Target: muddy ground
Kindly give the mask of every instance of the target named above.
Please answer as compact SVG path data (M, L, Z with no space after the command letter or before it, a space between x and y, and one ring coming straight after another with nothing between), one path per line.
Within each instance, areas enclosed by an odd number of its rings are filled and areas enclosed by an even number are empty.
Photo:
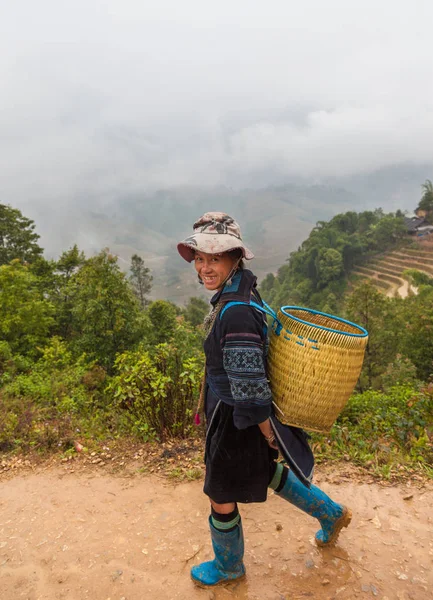
M317 522L271 493L266 504L241 505L245 537L247 578L243 581L210 590L197 589L188 577L191 565L212 557L207 521L208 503L202 492L202 481L178 482L158 474L158 467L128 468L122 460L116 470L107 470L106 461L89 457L78 469L76 461L55 462L14 470L5 468L6 476L0 476L0 600L105 600L238 599L283 600L296 599L345 600L374 598L393 600L425 600L433 598L433 485L417 478L399 484L385 485L355 475L343 467L319 468L316 480L332 496L351 507L354 516L351 526L341 534L338 545L332 549L317 549L313 541Z

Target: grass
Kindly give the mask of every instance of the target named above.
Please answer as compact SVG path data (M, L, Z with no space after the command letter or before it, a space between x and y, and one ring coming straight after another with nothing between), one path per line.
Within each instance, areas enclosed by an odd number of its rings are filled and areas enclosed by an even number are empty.
M433 479L433 384L421 389L408 385L391 388L387 393L374 391L369 391L352 397L328 435L313 433L311 441L317 462L334 461L349 461L356 465L366 468L373 474L383 479L389 479L417 472Z
M175 468L167 472L167 475L170 479L180 481L192 481L196 480L201 479L203 475L203 471L199 468L195 468L187 469L180 467L175 467Z

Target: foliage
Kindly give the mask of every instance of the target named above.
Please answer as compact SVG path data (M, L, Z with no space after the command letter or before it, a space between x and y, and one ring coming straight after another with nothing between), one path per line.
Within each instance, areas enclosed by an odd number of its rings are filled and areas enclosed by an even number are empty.
M194 327L182 317L178 317L171 341L172 345L179 352L181 356L188 357L193 357L203 362L204 361L203 350L204 332L202 327Z
M416 371L416 378L427 382L433 373L433 286L428 284L428 280L421 274L417 277L416 272L408 271L412 280L418 283L424 281L425 285L420 285L417 295L411 295L406 298L388 298L376 290L371 282L365 281L354 289L352 294L346 298L345 313L348 318L364 326L369 333L369 340L366 351L363 368L358 386L361 391L371 387L378 389L382 387L384 381L388 379L387 386L391 384L389 377L393 372L396 384L399 380L398 372L405 364ZM408 381L414 380L411 376Z
M13 260L18 259L23 262L32 262L41 255L43 251L37 242L40 236L34 232L35 226L33 221L23 216L19 210L0 203L0 265L7 264Z
M423 191L423 195L418 205L417 209L420 210L426 211L427 215L426 216L426 221L429 223L433 223L433 184L431 180L427 180L422 186Z
M174 347L168 344L159 344L152 353L144 351L126 352L118 356L115 363L116 373L107 387L107 392L112 395L114 410L125 413L120 425L145 440L172 436L184 438L191 433L193 410L197 402L202 373L202 362L195 357L186 358Z
M47 343L51 328L54 323L53 314L53 306L44 296L39 286L37 278L30 270L28 266L24 265L18 260L14 260L10 264L0 266L0 340L8 343L12 352L35 357L39 355L39 347Z
M9 344L5 341L0 341L0 386L3 381L4 374L11 368L12 358L12 351Z
M150 293L153 278L150 273L150 269L146 267L143 259L139 255L135 254L131 258L131 266L130 268L131 274L129 278L131 284L134 292L139 300L143 309L148 303L147 295Z
M401 274L406 279L413 285L419 288L419 287L424 286L428 286L433 287L433 278L427 274L423 272L419 271L415 269L407 269Z
M432 278L412 269L405 272L405 277L418 288L418 294L405 298L389 298L378 292L372 284L363 282L349 290L347 284L347 276L356 265L377 253L399 245L406 235L402 211L386 215L380 209L361 213L349 212L337 215L327 223L319 222L298 250L292 253L288 262L280 268L276 276L272 274L265 276L260 291L265 300L277 308L282 305L291 304L303 305L333 314L340 314L364 326L369 331L369 339L362 373L358 385L359 391L372 387L380 390L383 384L382 377L387 369L396 376L396 368L388 367L400 353L403 361L408 360L416 369L416 378L427 381L433 372L433 297ZM426 192L432 187L427 185Z
M138 342L143 332L144 322L138 302L133 293L124 274L120 270L115 257L106 250L88 260L77 272L71 275L66 288L67 296L71 304L70 344L76 356L86 353L109 371L113 367L116 354L124 351Z
M381 219L372 227L372 241L371 248L378 251L383 251L394 245L404 238L406 234L406 229L403 217L396 217L391 214L387 215L383 215Z
M282 305L293 304L300 304L328 312L340 308L343 296L347 290L347 276L355 266L366 255L383 251L398 244L406 236L403 215L384 214L382 209L360 213L350 212L337 215L328 222L319 221L297 251L291 254L287 264L280 267L276 277L272 274L266 276L261 286L260 291L263 297L276 308Z
M404 384L414 385L417 381L417 371L415 365L410 360L410 359L399 354L398 353L395 359L392 363L389 363L385 371L381 377L381 386L384 391L387 392L397 385L406 385Z
M162 300L158 300L151 303L148 308L146 313L150 323L150 330L148 334L148 339L151 344L155 345L168 342L173 337L173 333L177 326L178 309L173 303Z
M426 381L432 376L433 372L433 286L429 285L424 285L419 288L418 295L410 296L403 300L401 299L396 301L399 309L401 328L403 334L399 344L399 352L410 359L417 368L417 374L419 379Z
M376 290L372 283L365 281L354 289L352 294L346 299L345 310L346 316L352 321L357 323L366 329L369 334L369 338L365 354L363 369L359 382L359 389L364 390L377 384L380 376L388 364L393 361L398 351L398 345L400 333L399 322L395 307L395 303Z
M86 260L85 256L83 252L79 250L78 246L76 244L69 249L69 250L62 253L59 259L56 264L56 268L57 272L61 274L65 281L68 282L72 276L79 268L85 264Z
M56 265L55 261L51 260L46 260L44 257L40 256L34 259L31 263L25 263L31 273L35 276L38 287L45 297L49 297L54 289L55 289L56 281L55 271Z
M409 384L391 388L385 393L370 390L353 396L328 435L313 434L313 446L318 457L337 460L344 458L360 465L367 466L377 474L388 477L402 468L419 468L429 473L433 466L433 385L418 389Z
M62 253L59 259L54 266L55 275L54 284L50 291L50 298L55 307L56 324L55 333L65 339L70 339L73 335L73 299L70 282L72 277L85 265L86 261L84 253L79 251L78 246L74 245L71 249Z
M192 435L192 416L198 399L203 363L203 330L200 326L209 305L199 298L191 298L184 309L160 299L147 304L149 271L135 254L136 280L121 273L116 258L106 250L88 260L76 245L62 254L57 262L42 258L33 223L14 210L0 204L0 261L16 252L19 259L0 265L0 451L21 448L68 448L77 437L104 438L131 434L145 440ZM433 278L410 268L404 275L418 288L418 294L403 298L387 298L366 282L352 288L348 297L347 274L366 256L399 244L402 234L402 214L386 215L378 210L361 213L349 212L335 216L329 223L319 222L305 242L277 272L264 278L261 289L264 298L275 306L292 303L302 304L343 315L365 326L369 332L369 343L358 389L329 436L312 436L319 457L352 459L359 464L370 464L376 472L389 477L396 463L432 471L433 385L423 384L433 376ZM20 222L24 232L16 230Z
M341 276L343 272L343 257L341 252L332 248L323 248L319 250L316 263L317 265L318 283L320 287L324 287Z
M95 435L95 424L98 420L100 430L106 429L107 417L104 410L103 389L106 376L103 370L83 356L74 361L64 342L54 336L48 346L44 348L40 359L24 372L19 372L11 378L7 377L0 396L0 449L11 449L17 447L28 448L33 447L40 448L67 447L72 444L73 439L82 429ZM9 368L15 372L15 366L11 360Z
M205 317L209 311L209 305L206 301L201 298L197 297L191 297L188 301L183 311L184 319L188 322L193 326L197 326L202 325Z

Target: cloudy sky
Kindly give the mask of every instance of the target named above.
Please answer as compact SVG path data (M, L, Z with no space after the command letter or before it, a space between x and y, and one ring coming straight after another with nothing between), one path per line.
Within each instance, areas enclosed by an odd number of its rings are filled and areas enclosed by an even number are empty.
M401 162L432 162L433 118L433 64L432 39L433 3L429 0L280 0L218 0L154 0L0 0L0 200L16 206L62 204L71 206L81 198L105 199L116 196L119 190L138 190L189 184L246 186L255 182L272 183L273 178L345 176L365 172Z

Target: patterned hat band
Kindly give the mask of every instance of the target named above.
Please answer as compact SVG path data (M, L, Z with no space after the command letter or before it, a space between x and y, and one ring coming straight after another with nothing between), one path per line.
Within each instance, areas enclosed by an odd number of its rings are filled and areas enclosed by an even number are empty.
M235 220L225 213L210 212L204 214L199 220L194 223L193 227L194 233L203 233L233 235L239 239L241 239L241 234L239 225Z
M243 258L248 260L254 257L253 253L245 246L242 240L240 228L237 222L227 214L219 212L207 212L199 220L194 223L192 235L179 243L177 247L180 254L187 262L193 262L195 250L210 254L219 254L237 249L241 249Z

